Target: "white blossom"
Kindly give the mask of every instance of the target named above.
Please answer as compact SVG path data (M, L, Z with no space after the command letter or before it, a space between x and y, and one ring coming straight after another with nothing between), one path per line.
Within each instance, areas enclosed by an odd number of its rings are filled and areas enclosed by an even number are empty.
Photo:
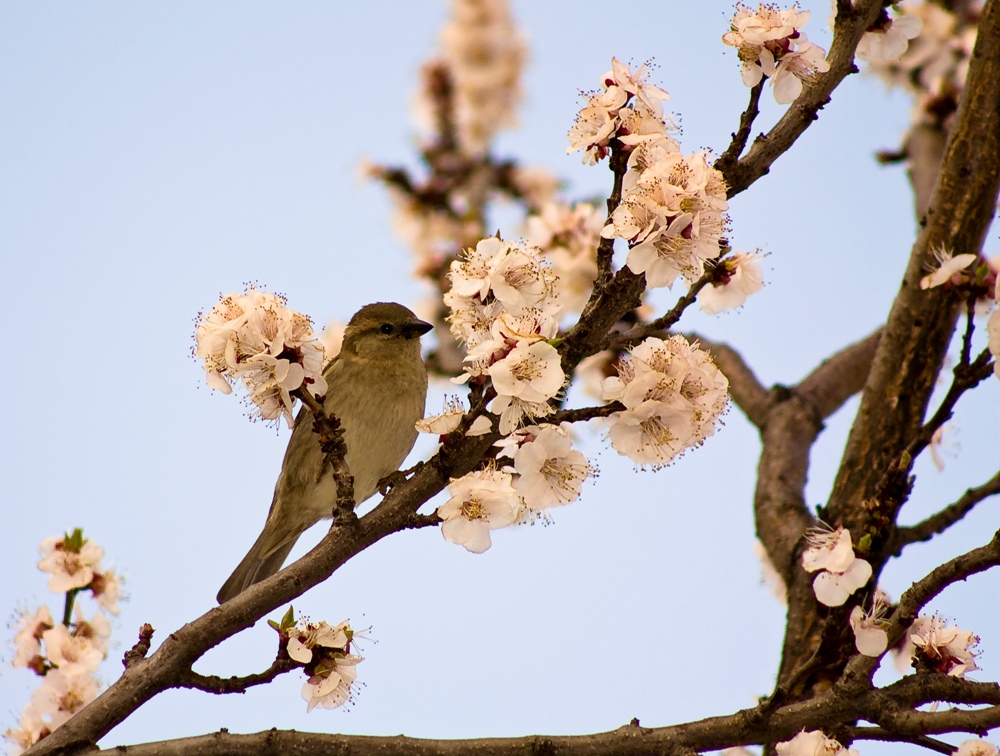
M71 634L69 628L60 623L43 633L47 659L68 677L96 671L104 658L106 650L106 639L95 639L82 635Z
M322 344L313 334L309 318L288 308L284 297L249 286L243 295L233 293L222 297L209 313L200 315L196 329L194 354L203 361L209 386L230 394L233 383L242 382L248 390L248 399L262 419L273 420L284 417L290 428L293 421L291 392L306 384L315 395L325 394L327 387L322 375L324 353Z
M451 0L452 16L440 32L444 56L454 87L455 119L457 123L459 140L466 153L479 155L485 152L491 139L500 128L514 125L516 121L516 108L521 97L520 78L526 54L525 42L511 15L509 4L503 0Z
M518 398L528 402L544 402L556 396L565 383L565 377L560 364L560 355L554 346L543 340L530 340L524 339L510 353L490 366L488 372L499 395Z
M623 191L622 201L612 214L611 221L602 231L602 237L627 239L631 246L625 263L633 273L644 274L649 287L670 287L679 275L692 282L702 275L706 261L715 259L720 253L719 242L728 223L725 181L720 173L709 164L707 153L702 152L686 155L669 150L643 170L634 174L634 182Z
M30 703L23 711L19 719L19 729L8 729L3 736L9 741L11 748L10 752L12 756L17 756L51 733L51 728Z
M838 741L828 737L820 730L808 731L803 730L790 740L776 743L775 749L778 756L859 756L859 752L855 749L844 749Z
M51 731L60 726L78 711L97 697L99 690L98 682L89 673L77 674L68 674L60 669L52 669L45 675L40 686L31 695L31 705L40 716L48 716Z
M305 682L301 691L301 696L307 703L307 713L315 708L334 709L346 703L351 699L351 686L357 677L356 665L364 659L359 656L348 654L324 659L320 669Z
M911 15L898 15L891 17L885 14L876 25L876 28L870 28L863 34L855 53L858 58L869 63L884 63L899 59L907 50L910 40L918 36L923 23L919 17Z
M287 651L290 658L302 664L309 664L313 659L313 649L318 647L347 650L354 633L349 623L345 621L333 626L321 621L317 623L300 622L299 626L290 632L287 643Z
M614 448L639 464L664 465L686 449L698 445L715 432L715 426L728 403L728 382L712 361L708 354L678 335L665 339L647 338L619 362L619 375L605 380L603 398L607 401L620 401L627 409L609 416L609 436Z
M949 282L957 282L956 276L970 265L977 259L977 255L971 254L964 254L954 255L953 252L943 247L939 247L933 251L935 263L931 268L931 272L920 280L920 288L924 290L942 285Z
M118 601L121 597L121 590L122 578L118 576L115 570L109 569L95 574L90 586L94 598L99 606L105 611L116 616L119 612Z
M549 424L526 427L497 443L505 448L501 454L512 456L514 469L518 475L513 481L513 485L529 508L537 510L569 503L579 498L583 482L595 474L595 469L581 452L572 448L569 423L565 423L560 426Z
M747 87L756 86L764 76L771 77L776 102L785 105L795 100L801 92L803 81L812 81L817 74L829 70L824 50L809 42L801 30L809 19L809 12L798 10L797 6L783 10L769 4L760 3L756 11L739 2L729 33L723 34L723 43L737 48L741 64L741 78Z
M806 535L811 546L803 553L802 562L803 568L809 572L820 571L813 583L814 592L818 601L828 606L841 606L853 592L864 586L873 574L870 563L863 559L856 558L852 545L850 531L841 527L834 531L813 530Z
M41 640L45 631L53 627L54 623L50 612L47 606L42 606L33 614L26 612L20 612L17 623L17 631L14 636L15 654L11 664L16 668L33 666L37 658L41 656Z
M87 587L93 581L95 573L104 554L104 550L91 539L84 539L77 548L73 538L61 537L46 537L40 546L41 559L38 564L39 569L50 574L48 584L49 590L56 592L64 592L75 589Z
M953 676L962 677L968 672L978 669L975 660L977 653L971 649L979 643L979 638L970 631L966 631L956 626L946 626L942 618L935 616L919 616L910 627L907 634L907 643L904 647L904 656L908 651L911 656L916 658L919 665Z
M604 224L605 216L595 205L583 202L571 205L550 201L542 207L540 214L529 216L526 222L528 240L540 249L546 260L550 260L557 278L556 287L560 312L581 312L590 296L597 272L596 251L600 241L600 232Z
M765 585L769 587L772 594L783 606L787 606L787 588L783 579L776 569L771 561L766 549L761 541L755 540L753 548L754 554L759 560L761 567L761 582Z
M517 521L522 509L521 498L512 485L512 477L509 472L491 468L470 473L449 483L448 488L451 498L437 509L437 514L442 520L442 534L449 542L464 546L469 552L482 553L491 546L490 531L510 525Z
M736 253L718 261L714 270L712 282L698 293L697 299L700 307L706 314L716 314L725 310L740 307L749 296L761 290L763 286L763 273L758 262L764 256L754 253Z
M953 756L998 756L1000 749L995 745L984 740L978 739L968 739L961 744L958 749L953 752Z
M860 606L856 606L852 609L849 619L849 623L855 637L855 644L859 653L872 657L879 657L886 651L888 644L888 636L886 631L883 627L886 605L882 594L877 590L872 609L869 613Z

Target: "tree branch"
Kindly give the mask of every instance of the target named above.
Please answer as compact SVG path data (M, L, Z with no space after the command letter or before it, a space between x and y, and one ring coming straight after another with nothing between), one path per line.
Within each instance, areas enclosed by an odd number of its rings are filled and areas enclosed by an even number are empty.
M228 678L201 675L192 670L180 677L176 687L191 688L214 694L245 693L249 688L271 682L282 674L301 668L303 665L291 659L285 654L279 654L270 667L262 672L240 677L234 676Z
M940 511L915 525L897 529L889 547L890 556L898 556L904 547L912 543L928 541L934 536L941 533L964 518L978 503L1000 492L1000 470L990 480L978 487L969 489L957 500Z

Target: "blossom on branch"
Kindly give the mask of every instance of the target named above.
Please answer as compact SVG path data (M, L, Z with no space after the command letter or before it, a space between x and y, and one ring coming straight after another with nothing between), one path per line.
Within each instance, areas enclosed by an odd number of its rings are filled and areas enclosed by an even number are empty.
M350 701L352 694L351 687L357 676L356 665L362 661L363 657L348 654L331 657L325 657L316 667L315 671L302 686L301 696L307 703L307 713L317 707L331 709L341 706Z
M859 653L872 657L879 657L885 652L888 645L888 635L883 626L887 624L884 619L888 603L884 593L880 590L876 590L871 611L867 612L860 606L856 606L852 609L849 619L849 623L855 637L855 644Z
M498 456L512 457L514 469L517 474L513 481L513 486L522 497L526 506L535 511L569 503L579 498L583 482L589 477L595 476L597 472L582 453L572 448L571 429L569 422L559 425L545 424L523 428L496 443L503 449Z
M196 326L194 354L203 361L208 385L229 394L234 383L242 382L248 390L248 400L262 419L269 421L284 417L290 428L293 422L291 392L307 384L314 395L325 394L327 387L321 371L324 363L323 344L313 335L311 319L288 308L285 297L249 286L243 295L233 293L222 297L209 313L200 315Z
M964 272L978 257L974 254L962 254L956 255L945 247L940 247L932 251L936 262L930 266L930 272L920 280L920 288L925 290L946 284L959 285L969 278Z
M104 554L104 550L92 540L83 538L80 529L61 537L46 537L39 547L42 557L38 564L39 569L50 574L48 586L50 591L63 592L88 587L93 581L100 562Z
M17 621L17 631L14 637L15 653L11 664L16 668L28 667L37 671L44 666L44 658L41 654L41 641L45 632L54 626L51 614L47 606L42 606L33 614L21 611Z
M699 291L697 298L699 306L706 314L716 314L725 310L740 307L749 296L761 290L763 286L763 273L758 262L764 256L756 253L736 253L720 259L712 269L713 278L710 284Z
M789 741L779 742L774 746L778 756L859 756L859 752L855 749L844 749L837 740L828 737L820 730L809 731L803 730Z
M956 626L948 626L938 615L918 617L908 630L901 657L913 659L913 666L919 669L926 669L958 677L964 677L966 672L978 669L975 660L977 653L972 650L979 643L979 638L970 631L963 630Z
M605 379L603 398L607 401L620 401L627 409L609 416L609 436L614 449L641 465L649 464L657 467L666 464L686 449L697 446L714 433L716 424L728 404L728 381L715 365L708 354L679 335L663 340L651 337L635 347L618 363L619 376Z
M589 299L597 273L596 253L606 215L593 204L582 202L571 205L555 202L547 202L541 209L540 214L528 216L526 223L526 234L529 241L540 249L545 259L551 261L556 278L556 289L560 314L567 312L581 312Z
M631 246L625 263L634 274L645 274L648 287L671 287L679 275L691 283L703 275L705 263L718 257L720 239L728 226L726 185L721 173L709 164L707 153L701 152L688 155L670 151L660 153L657 159L642 169L631 172L632 180L623 192L622 201L612 214L610 222L602 231L602 237L626 239Z
M842 527L834 531L818 529L809 531L806 536L810 545L802 555L802 567L808 572L820 571L812 584L817 600L827 606L841 606L853 592L864 586L872 576L872 567L866 560L857 558L853 549L850 531Z
M803 82L814 80L818 74L828 71L830 66L825 59L826 51L808 41L801 29L810 18L809 11L799 11L797 5L783 10L772 4L760 3L756 11L740 2L729 31L722 38L726 45L736 47L741 64L741 77L746 87L754 87L766 76L772 78L775 100L780 104L790 104L800 95Z
M489 467L450 481L447 488L452 497L437 509L437 514L442 520L442 534L449 542L464 546L469 552L482 553L491 547L490 531L508 526L516 522L521 515L523 504L521 497L513 486L510 472Z
M1000 749L995 745L984 740L978 739L970 739L963 742L958 749L953 752L953 756L998 756Z

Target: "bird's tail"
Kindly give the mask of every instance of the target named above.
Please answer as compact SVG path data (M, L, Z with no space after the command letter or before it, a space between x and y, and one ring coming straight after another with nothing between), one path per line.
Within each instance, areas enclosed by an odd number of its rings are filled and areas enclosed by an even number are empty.
M276 573L280 569L299 536L300 532L279 535L271 530L269 521L263 531L238 566L224 584L217 595L219 605L233 598L252 585L265 579Z

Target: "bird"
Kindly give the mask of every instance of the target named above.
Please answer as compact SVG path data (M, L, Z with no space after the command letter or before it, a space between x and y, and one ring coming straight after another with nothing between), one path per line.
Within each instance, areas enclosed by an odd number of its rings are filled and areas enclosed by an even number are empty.
M398 470L414 444L418 434L414 424L423 417L428 383L427 372L421 354L420 337L432 329L432 325L419 319L412 311L397 303L380 302L363 306L350 320L345 331L341 350L323 371L328 387L322 406L326 413L338 417L344 436L346 466L353 477L355 506L372 496L383 478ZM332 517L338 491L313 428L312 412L303 407L296 417L263 531L216 596L220 605L279 570L301 533L321 519Z

